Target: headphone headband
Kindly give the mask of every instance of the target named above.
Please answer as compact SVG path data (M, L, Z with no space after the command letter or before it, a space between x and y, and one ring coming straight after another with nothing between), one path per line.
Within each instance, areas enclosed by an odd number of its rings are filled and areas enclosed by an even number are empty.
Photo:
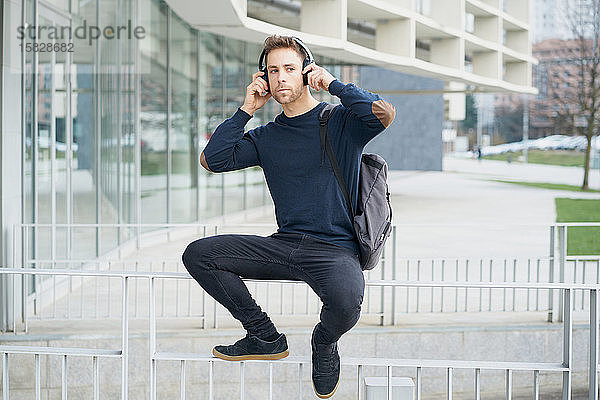
M291 37L305 53L305 59L308 58L308 62L307 64L314 62L314 59L311 52L305 44L299 39L295 37ZM265 49L264 47L259 58L259 69L263 69L266 68L266 64L265 66L266 58Z

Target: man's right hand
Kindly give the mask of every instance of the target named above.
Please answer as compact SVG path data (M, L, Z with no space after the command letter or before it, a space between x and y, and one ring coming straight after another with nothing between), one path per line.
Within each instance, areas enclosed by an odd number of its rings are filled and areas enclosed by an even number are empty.
M259 71L252 75L253 81L247 86L245 99L244 103L240 108L251 116L254 112L264 106L271 96L271 93L267 92L267 84L265 78L262 78L263 72ZM262 93L266 93L263 97Z

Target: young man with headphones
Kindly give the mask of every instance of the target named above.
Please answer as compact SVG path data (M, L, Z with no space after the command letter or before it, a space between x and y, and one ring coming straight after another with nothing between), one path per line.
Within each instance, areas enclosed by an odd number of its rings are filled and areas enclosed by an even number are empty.
M365 284L360 264L358 247L346 205L329 159L321 152L319 114L326 104L312 97L309 86L316 90L325 90L340 98L342 104L333 110L328 123L328 134L346 182L351 183L353 208L356 208L360 159L364 146L392 123L395 116L395 108L377 95L359 88L353 84L343 84L322 67L316 65L309 49L298 38L274 35L267 38L259 62L259 69L247 87L244 103L232 116L217 127L201 155L201 166L212 172L232 171L258 165L262 167L275 207L278 231L269 236L226 234L202 238L189 244L182 256L183 262L192 277L213 297L225 307L242 323L248 335L231 345L217 346L212 350L215 356L226 360L279 359L289 354L285 335L279 333L267 315L252 298L241 278L296 280L305 281L322 300L320 321L313 330L311 339L313 387L319 398L327 398L333 395L339 383L340 361L337 346L338 339L355 325L359 319ZM272 122L246 132L243 127L272 96L284 109Z

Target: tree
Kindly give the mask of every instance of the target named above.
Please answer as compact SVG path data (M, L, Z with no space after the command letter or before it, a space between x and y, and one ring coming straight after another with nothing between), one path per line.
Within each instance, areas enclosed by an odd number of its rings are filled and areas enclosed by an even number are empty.
M584 168L585 168L582 190L588 189L592 137L600 131L600 48L599 44L600 28L600 0L569 0L565 8L566 20L577 45L571 61L577 66L578 83L573 98L566 99L565 103L569 105L568 110L573 122L574 128L584 134L587 140Z
M475 129L477 124L477 108L473 94L468 93L465 98L466 108L465 113L466 111L465 119L461 123L463 131L468 131L470 129Z
M506 105L499 106L495 108L495 116L494 118L497 130L502 133L501 134L502 139L508 142L518 141L522 139L523 131L523 104L521 100L517 104L512 106Z

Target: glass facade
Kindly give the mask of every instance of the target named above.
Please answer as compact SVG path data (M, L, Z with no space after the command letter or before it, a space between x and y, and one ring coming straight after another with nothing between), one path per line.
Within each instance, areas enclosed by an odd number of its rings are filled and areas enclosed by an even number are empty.
M271 200L260 167L219 174L211 174L199 165L199 156L215 128L243 103L246 87L257 67L261 46L193 29L171 10L163 0L115 0L109 1L63 0L48 2L26 0L25 21L31 25L78 28L94 26L108 30L109 35L94 40L73 38L73 51L26 52L24 85L26 138L24 150L24 223L49 224L28 230L26 239L30 258L42 259L85 258L96 257L135 237L137 229L119 224L170 224L202 222L207 218L268 204ZM266 123L282 110L273 99L249 122L247 129ZM356 68L342 67L333 60L317 59L341 80L356 80ZM25 38L25 43L49 42L68 46L69 38L40 38ZM137 27L143 27L144 37L138 40L130 32ZM327 93L313 92L317 98L335 101ZM145 226L144 231L158 228Z

